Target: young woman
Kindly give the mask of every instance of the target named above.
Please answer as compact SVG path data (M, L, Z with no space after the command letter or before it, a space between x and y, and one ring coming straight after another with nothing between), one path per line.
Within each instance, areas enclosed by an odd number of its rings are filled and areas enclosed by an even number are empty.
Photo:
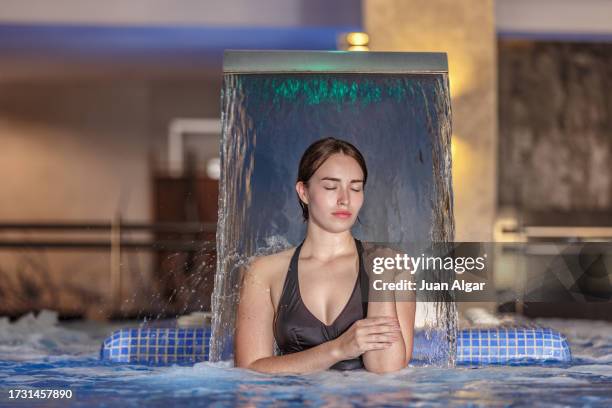
M368 302L364 297L368 290L368 279L363 260L363 244L351 235L351 228L356 220L364 199L364 189L367 179L367 170L364 158L352 144L332 137L314 142L305 152L300 162L296 190L307 228L306 238L298 247L254 260L243 277L237 316L235 339L235 360L236 366L269 373L309 373L331 368L343 370L364 368L377 374L403 369L411 358L415 307L415 302L376 301ZM275 340L282 355L274 355Z

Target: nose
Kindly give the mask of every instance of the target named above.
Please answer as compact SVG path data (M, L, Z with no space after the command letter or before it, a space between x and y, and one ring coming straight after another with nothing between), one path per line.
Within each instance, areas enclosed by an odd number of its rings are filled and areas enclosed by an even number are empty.
M342 206L348 206L350 202L350 195L346 188L340 188L339 190L339 194L337 200L337 205Z

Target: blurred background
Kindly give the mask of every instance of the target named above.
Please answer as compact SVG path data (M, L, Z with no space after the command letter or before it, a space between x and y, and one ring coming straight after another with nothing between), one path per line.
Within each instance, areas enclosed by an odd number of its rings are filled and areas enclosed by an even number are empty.
M453 179L457 241L539 242L611 242L612 231L612 2L605 0L226 0L105 0L0 0L0 251L0 316L17 317L32 310L53 309L64 319L79 318L100 319L162 317L210 309L210 295L214 284L220 129L220 97L223 49L344 50L355 51L435 51L448 52L453 114ZM531 315L611 319L610 256L603 251L593 257L589 288L604 288L603 302L557 305L492 304L487 307ZM514 260L499 255L495 281L501 292L518 271ZM523 284L539 271L541 259L522 259Z

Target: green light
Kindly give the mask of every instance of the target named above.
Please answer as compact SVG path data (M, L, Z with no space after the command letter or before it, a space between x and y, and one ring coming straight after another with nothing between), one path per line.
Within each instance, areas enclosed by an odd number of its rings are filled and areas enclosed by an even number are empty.
M236 77L239 87L243 88L248 83L248 89L258 89L257 93L250 92L248 97L257 99L261 104L271 103L274 108L278 108L283 104L301 101L305 106L328 105L332 109L339 111L349 108L363 109L370 105L380 103L383 99L390 98L399 103L412 100L418 95L422 93L421 86L432 81L440 81L444 79L444 75L412 75L400 74L392 76L387 74L382 75L362 74L276 74L272 75L264 74L257 74L243 75L237 74Z

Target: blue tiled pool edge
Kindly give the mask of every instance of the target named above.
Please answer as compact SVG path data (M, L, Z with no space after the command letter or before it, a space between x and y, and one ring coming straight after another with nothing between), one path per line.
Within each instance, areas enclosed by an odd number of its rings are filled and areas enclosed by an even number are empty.
M549 328L535 327L503 327L499 328L479 328L465 329L458 332L456 364L488 365L493 364L505 365L517 363L564 362L571 362L571 352L566 338L560 333ZM114 331L103 343L100 353L101 359L120 363L140 363L160 365L179 364L192 364L207 360L210 335L210 328L133 328ZM427 354L432 349L442 344L439 338L429 337L423 331L417 331L415 335L413 357L418 358Z
M460 331L457 338L457 364L477 364L481 365L494 364L506 364L531 360L535 362L542 361L571 362L571 351L565 336L560 333L549 328L537 328L505 327L504 328L468 329Z
M208 360L208 351L210 336L210 328L150 328L144 329L132 328L130 329L121 329L114 332L103 342L100 354L101 359L115 362L132 363L141 363L162 365L175 364L186 364L204 361Z

